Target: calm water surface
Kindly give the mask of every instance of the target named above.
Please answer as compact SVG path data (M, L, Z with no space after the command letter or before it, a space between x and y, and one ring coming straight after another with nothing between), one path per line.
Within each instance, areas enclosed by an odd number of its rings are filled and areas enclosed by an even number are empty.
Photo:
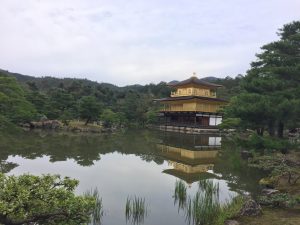
M0 170L5 173L19 175L25 173L38 174L59 174L81 180L77 192L82 193L93 188L97 187L103 200L104 210L103 225L121 225L126 224L125 211L125 204L128 196L136 196L145 198L148 213L142 224L149 225L181 225L186 224L185 215L174 202L173 198L176 180L183 180L188 187L188 194L193 195L198 188L198 179L208 179L219 184L219 202L225 202L238 193L245 192L255 194L257 181L260 177L258 171L247 167L246 162L242 160L232 144L224 138L216 135L189 135L147 130L130 130L114 134L89 135L83 134L69 134L50 132L28 132L24 134L9 135L1 134L0 139Z

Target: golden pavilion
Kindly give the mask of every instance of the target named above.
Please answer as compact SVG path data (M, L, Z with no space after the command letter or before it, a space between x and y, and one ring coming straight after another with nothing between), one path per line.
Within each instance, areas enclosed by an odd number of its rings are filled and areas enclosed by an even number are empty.
M179 126L189 127L208 128L212 128L216 126L221 123L222 119L222 115L219 111L221 107L225 105L227 101L221 98L217 98L216 91L219 88L223 86L205 81L204 80L198 79L194 72L193 76L188 79L178 82L172 82L167 84L175 90L171 93L170 97L160 99L156 99L162 104L162 108L159 114L159 121L160 125Z
M167 138L164 139L163 143L157 145L160 154L163 158L167 160L168 165L173 168L166 169L162 172L174 176L184 181L190 185L194 182L200 179L213 178L218 178L215 174L208 171L212 171L217 158L218 152L221 147L221 137L198 136L195 145L188 145L185 143L179 144L182 140L178 140L178 144L177 144Z

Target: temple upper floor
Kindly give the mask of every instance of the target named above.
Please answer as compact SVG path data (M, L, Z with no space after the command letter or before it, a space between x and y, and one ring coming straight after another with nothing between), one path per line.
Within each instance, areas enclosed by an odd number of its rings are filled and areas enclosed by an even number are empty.
M194 72L193 76L188 79L178 82L177 81L167 84L174 89L176 90L172 92L171 93L171 97L192 96L198 96L215 98L217 97L216 93L216 89L222 86L220 85L211 83L197 78Z
M198 96L209 97L216 98L216 90L214 89L210 89L199 87L179 87L181 88L177 88L176 91L171 92L171 97L189 96Z

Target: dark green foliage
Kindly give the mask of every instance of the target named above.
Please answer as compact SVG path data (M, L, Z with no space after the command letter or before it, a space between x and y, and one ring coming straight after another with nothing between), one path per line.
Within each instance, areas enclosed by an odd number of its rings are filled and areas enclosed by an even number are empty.
M278 154L276 155L271 155L257 156L252 159L249 160L249 166L258 168L263 169L267 171L270 171L269 180L274 183L277 183L280 178L286 177L288 185L295 185L300 179L300 172L296 164L290 160L287 159L285 155L282 155Z
M266 136L261 136L254 133L253 133L246 139L241 138L237 138L237 141L240 146L250 149L257 150L265 150L270 151L275 150L284 152L296 146L291 144L288 140L275 138L276 137Z
M31 175L11 176L0 174L0 194L1 198L0 203L0 223L8 225L29 224L69 224L71 225L88 223L90 220L90 215L92 214L96 204L95 198L91 196L77 196L73 193L78 183L78 181L68 178L61 179L59 176L45 175L40 177Z
M86 79L81 79L44 77L38 78L0 70L0 73L6 76L18 78L17 79L21 85L27 101L33 105L37 113L35 119L47 118L50 119L59 119L67 126L69 121L75 119L83 118L82 115L88 113L83 111L81 98L88 96L96 99L96 102L102 106L102 109L108 109L116 115L119 125L124 124L138 126L143 126L147 124L152 124L157 122L157 112L160 108L159 103L152 102L155 99L170 96L171 89L164 81L157 84L139 85L131 85L123 87L119 87L110 84L93 82ZM241 75L234 78L226 77L225 79L211 78L206 79L213 79L213 82L223 85L219 94L223 97L228 98L238 92ZM116 118L109 122L110 119L105 118L104 124L111 127L111 123L116 123ZM100 112L97 119L95 116L92 120L99 120Z
M16 128L14 124L6 117L2 115L0 115L0 131L2 131L15 130Z
M300 120L300 69L300 21L296 21L289 24L284 25L279 34L280 40L267 44L262 47L262 53L257 54L257 61L253 62L250 69L240 83L241 89L240 94L232 98L229 106L225 111L225 117L241 118L241 125L245 128L250 128L256 130L259 135L263 135L264 130L268 130L269 134L273 137L276 132L278 137L283 137L283 132L285 127L292 128L299 126Z
M2 116L2 121L6 121L6 124L11 122L16 124L31 121L36 116L36 112L34 107L30 102L26 100L25 96L25 92L17 82L15 78L0 73L0 113Z
M122 87L118 87L110 84L93 82L85 79L75 79L67 78L61 79L49 77L37 78L18 74L14 74L0 70L0 73L7 78L14 80L11 76L15 76L22 85L22 87L15 82L28 102L32 104L37 112L36 119L44 118L61 120L67 126L70 120L82 118L89 122L93 120L98 120L102 111L97 108L107 109L102 117L103 121L106 126L110 126L113 124L134 124L138 126L150 123L154 123L156 118L156 113L159 108L158 104L153 103L153 99L163 97L169 96L170 92L170 88L163 82L156 85L152 84L143 86L139 85L135 85Z
M91 96L85 96L81 98L79 102L79 115L81 118L86 120L86 124L93 120L97 120L97 119L99 116L102 109L102 107L98 102L95 97Z
M258 200L260 204L268 206L277 207L293 207L300 203L299 199L295 198L295 197L290 195L287 193L277 193L279 194L275 194L268 196L260 196Z
M231 129L235 128L236 129L240 129L241 127L241 119L239 118L227 118L223 119L222 123L217 126L221 129Z
M104 126L107 127L112 127L114 125L118 125L122 122L123 122L121 117L118 113L114 113L111 109L105 109L100 116L100 120L102 121Z
M203 79L205 80L209 82L210 82L222 85L224 87L217 89L217 96L218 96L225 99L229 99L234 96L235 96L240 93L241 89L240 87L240 83L243 79L243 76L239 74L234 78L232 78L228 76L226 78L222 79L219 78L211 80L207 79Z

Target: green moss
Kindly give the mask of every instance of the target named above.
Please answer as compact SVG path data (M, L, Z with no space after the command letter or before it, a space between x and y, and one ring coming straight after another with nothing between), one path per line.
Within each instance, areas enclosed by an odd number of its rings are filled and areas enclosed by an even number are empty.
M276 186L278 179L277 177L271 176L272 177L262 178L259 182L259 184L266 187L273 188Z

